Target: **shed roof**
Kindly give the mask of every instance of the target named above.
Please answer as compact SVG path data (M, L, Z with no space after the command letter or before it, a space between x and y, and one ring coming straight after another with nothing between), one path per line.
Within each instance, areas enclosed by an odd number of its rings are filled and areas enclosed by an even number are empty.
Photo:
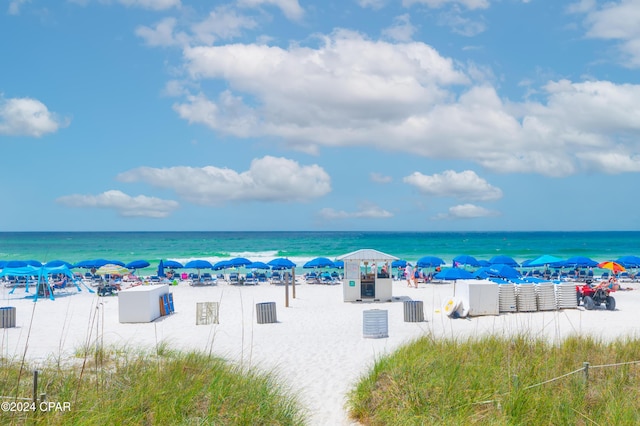
M398 258L389 254L384 253L377 250L371 249L361 249L356 251L340 256L336 259L348 261L350 260L371 261L377 261L398 260Z

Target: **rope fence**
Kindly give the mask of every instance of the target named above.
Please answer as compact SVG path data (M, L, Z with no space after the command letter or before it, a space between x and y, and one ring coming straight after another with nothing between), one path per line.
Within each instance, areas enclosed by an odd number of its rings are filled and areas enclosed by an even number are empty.
M628 365L635 365L640 364L640 360L634 361L597 365L592 365L588 362L584 362L582 367L573 371L564 374L541 382L523 387L519 389L524 391L539 387L565 378L583 372L585 383L587 383L589 378L589 369L596 369L618 367ZM477 401L466 405L500 404L500 400L493 399L491 400ZM514 386L518 387L518 376L514 374L513 379ZM511 392L504 392L498 396L506 396Z
M44 402L46 398L46 393L38 394L38 379L39 371L34 369L33 374L33 396L30 398L26 397L10 396L6 396L0 395L0 399L10 399L16 401L33 401L33 403Z

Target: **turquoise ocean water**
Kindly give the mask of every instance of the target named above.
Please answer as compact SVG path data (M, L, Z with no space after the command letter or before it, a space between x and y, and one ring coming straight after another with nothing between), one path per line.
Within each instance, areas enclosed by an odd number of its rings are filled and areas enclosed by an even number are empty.
M488 259L497 254L511 255L519 262L546 254L567 258L578 255L590 257L597 261L612 260L624 255L640 255L640 232L434 232L422 233L400 232L354 232L50 232L0 233L0 260L20 260L33 259L44 262L58 258L73 263L87 259L102 258L127 262L138 259L146 259L154 268L161 259L172 259L184 262L191 259L206 259L214 262L239 256L246 257L253 261L267 261L277 257L287 257L300 265L313 257L322 256L332 258L363 248L372 248L412 262L425 255L439 256L449 264L456 255L469 254L479 259Z

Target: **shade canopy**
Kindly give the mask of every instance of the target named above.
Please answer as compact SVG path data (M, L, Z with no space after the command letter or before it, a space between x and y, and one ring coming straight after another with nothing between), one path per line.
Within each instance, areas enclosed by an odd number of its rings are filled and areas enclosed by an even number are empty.
M42 276L52 274L63 274L73 278L73 274L68 267L64 266L54 267L48 267L22 266L24 267L12 268L4 268L0 273L0 277L9 276Z

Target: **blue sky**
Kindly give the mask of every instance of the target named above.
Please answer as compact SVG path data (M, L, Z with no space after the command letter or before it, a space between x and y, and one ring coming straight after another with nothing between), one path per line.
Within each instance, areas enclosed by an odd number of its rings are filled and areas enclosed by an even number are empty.
M4 204L0 212L2 231L91 230L498 230L639 230L637 183L640 170L640 0L595 1L489 0L243 0L224 2L173 0L9 0L1 3L0 18L0 168Z

